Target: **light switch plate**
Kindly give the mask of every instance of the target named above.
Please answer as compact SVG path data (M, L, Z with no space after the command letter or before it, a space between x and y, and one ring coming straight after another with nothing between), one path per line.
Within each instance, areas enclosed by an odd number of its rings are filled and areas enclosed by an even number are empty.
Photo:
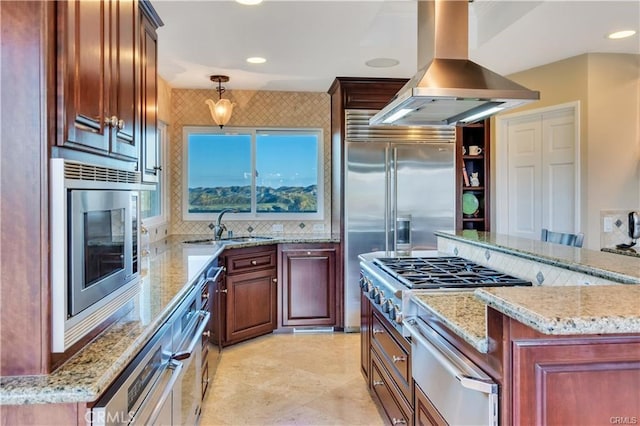
M613 230L613 217L609 216L605 216L603 220L603 231L606 232L612 232Z

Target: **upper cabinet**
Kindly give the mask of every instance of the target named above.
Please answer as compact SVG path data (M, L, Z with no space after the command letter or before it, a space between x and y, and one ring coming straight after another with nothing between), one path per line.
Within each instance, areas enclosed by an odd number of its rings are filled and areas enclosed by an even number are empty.
M148 112L141 100L149 91L142 84L155 84L155 74L151 79L149 73L156 73L156 40L153 25L148 26L153 34L152 46L146 46L146 32L139 29L148 27L142 21L138 2L131 0L105 0L85 2L57 2L58 39L57 48L58 67L57 78L59 124L56 145L76 151L82 151L132 162L138 161L142 134L150 130L141 121ZM153 129L151 137L155 138L155 114L147 122L152 124ZM151 49L153 57L149 60L147 51L142 48ZM145 69L147 62L151 62L151 70ZM155 101L155 89L149 101Z
M140 123L141 127L140 140L141 149L139 162L143 182L155 183L159 181L159 173L161 172L160 141L161 136L158 130L157 122L158 118L157 97L158 84L157 71L157 28L162 25L162 21L148 5L145 1L141 6L140 44L141 76L140 92L141 112L141 118Z

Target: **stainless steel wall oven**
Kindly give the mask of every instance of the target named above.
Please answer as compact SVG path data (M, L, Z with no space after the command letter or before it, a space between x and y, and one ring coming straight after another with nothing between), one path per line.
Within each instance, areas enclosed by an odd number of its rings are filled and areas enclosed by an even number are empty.
M59 159L51 159L51 249L52 291L52 341L53 352L63 352L97 326L126 305L137 293L138 261L138 194L139 173L112 169Z

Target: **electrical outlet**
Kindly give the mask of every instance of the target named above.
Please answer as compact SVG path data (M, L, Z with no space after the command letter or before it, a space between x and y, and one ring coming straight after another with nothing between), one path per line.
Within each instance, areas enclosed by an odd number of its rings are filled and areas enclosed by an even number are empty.
M313 224L313 232L319 233L320 232L324 232L324 224L320 223L318 224Z
M606 232L612 232L613 230L613 217L609 216L605 216L603 220L603 231Z
M272 232L277 233L282 233L283 231L283 225L281 224L273 224L272 227Z

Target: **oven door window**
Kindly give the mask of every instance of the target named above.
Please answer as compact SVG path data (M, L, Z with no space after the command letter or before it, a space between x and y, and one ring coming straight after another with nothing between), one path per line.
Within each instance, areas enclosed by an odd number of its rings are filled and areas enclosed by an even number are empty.
M114 209L116 210L90 211L84 213L84 237L85 269L84 288L87 288L114 273L124 269L125 239L125 209Z

